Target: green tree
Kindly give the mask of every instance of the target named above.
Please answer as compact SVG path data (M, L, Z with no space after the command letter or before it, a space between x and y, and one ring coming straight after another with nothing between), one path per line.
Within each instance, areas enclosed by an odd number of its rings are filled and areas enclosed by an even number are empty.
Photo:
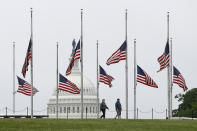
M177 98L180 103L181 101L181 103L178 108L178 109L173 110L173 116L178 117L178 116L181 117L197 117L197 88L194 88L188 91L184 94L178 94L175 96L176 100Z

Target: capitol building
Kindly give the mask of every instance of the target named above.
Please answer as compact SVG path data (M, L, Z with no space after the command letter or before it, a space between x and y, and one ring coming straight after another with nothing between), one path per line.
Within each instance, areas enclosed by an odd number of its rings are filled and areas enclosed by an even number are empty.
M58 107L58 118L81 118L81 94L73 94L63 91L60 90L59 92ZM83 79L83 93L84 111L84 115L83 113L84 118L97 118L97 95L96 89L94 85L88 78L84 76ZM68 76L66 78L77 85L78 88L81 88L81 74L79 70L79 64L78 60L77 60L74 65L73 70L72 68L72 73ZM47 105L49 118L56 118L56 88L55 88L51 97Z

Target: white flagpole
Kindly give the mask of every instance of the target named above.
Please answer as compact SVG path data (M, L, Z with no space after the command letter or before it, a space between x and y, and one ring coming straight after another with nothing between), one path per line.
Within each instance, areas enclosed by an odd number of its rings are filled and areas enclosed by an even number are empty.
M134 119L136 119L136 88L137 84L136 77L136 65L137 67L136 62L136 39L134 39Z
M32 44L31 51L31 118L33 118L33 10L31 7L31 40Z
M98 72L99 74L98 65L99 67L98 63L98 39L96 44L97 46L97 120L99 117L99 79Z
M58 120L58 103L59 105L58 100L58 96L59 92L58 87L58 77L59 73L58 66L58 41L57 43L57 56L56 60L57 58L57 63L56 76L56 117Z
M15 42L13 42L13 114L15 114Z
M125 71L126 85L126 119L128 119L128 51L127 36L127 8L125 11L125 34L126 48L126 58L125 67Z
M81 119L83 119L83 109L84 111L83 105L84 107L83 102L83 9L81 9Z
M170 112L172 118L172 93L173 79L173 72L172 74L173 70L172 72L173 68L172 57L172 38L170 38L170 57L171 55L170 60L170 97L171 95L170 100Z
M170 102L171 104L170 100L171 96L170 94L171 90L170 92L171 88L170 90L171 83L170 85L171 81L170 83L171 80L170 75L170 70L171 62L170 62L169 63L167 75L168 77L168 119L171 119L171 107ZM167 38L168 44L170 45L169 40L169 12L167 12ZM169 45L169 51L170 59L170 61L171 61L170 46Z

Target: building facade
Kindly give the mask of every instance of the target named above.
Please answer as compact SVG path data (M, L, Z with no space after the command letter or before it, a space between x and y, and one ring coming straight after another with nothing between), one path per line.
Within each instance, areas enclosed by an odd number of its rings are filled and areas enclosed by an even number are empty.
M81 118L81 94L73 94L63 91L59 91L58 108L58 117L61 118ZM97 118L97 102L96 89L92 82L86 77L84 75L83 80L83 88L84 114L84 118ZM68 76L66 78L77 85L77 87L81 89L81 73L79 70L78 61L76 61L74 66L72 70L72 73ZM49 118L56 118L56 87L53 92L52 96L49 100L48 105L47 103L48 109L47 107L48 111Z

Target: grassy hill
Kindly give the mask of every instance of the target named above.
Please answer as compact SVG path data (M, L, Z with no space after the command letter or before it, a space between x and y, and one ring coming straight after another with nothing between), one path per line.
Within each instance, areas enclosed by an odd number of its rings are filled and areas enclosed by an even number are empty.
M68 119L58 119L60 120L52 119L0 119L0 131L197 131L197 121L195 120L127 120L121 119L123 120L107 119L104 120L100 119L99 120L93 119L86 119L82 120L78 119L74 120L72 119L66 120Z

